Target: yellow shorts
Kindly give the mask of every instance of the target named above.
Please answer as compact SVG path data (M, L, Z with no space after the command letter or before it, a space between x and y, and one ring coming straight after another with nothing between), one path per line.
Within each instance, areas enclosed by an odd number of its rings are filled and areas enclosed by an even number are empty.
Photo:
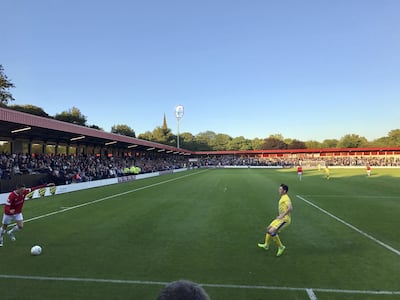
M272 227L276 229L277 233L279 230L279 232L286 228L289 224L290 226L290 220L288 223L288 220L284 218L285 219L275 219L270 223L268 227Z

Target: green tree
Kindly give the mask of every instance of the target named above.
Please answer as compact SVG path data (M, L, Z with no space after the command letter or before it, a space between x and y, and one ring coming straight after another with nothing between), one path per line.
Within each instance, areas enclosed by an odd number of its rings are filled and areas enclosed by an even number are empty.
M215 132L211 131L204 131L206 132L201 132L199 133L195 136L197 141L197 143L208 146L206 150L208 150L212 149L212 145L215 144L216 134Z
M227 150L252 150L252 145L250 140L246 139L242 136L238 137L231 139L227 146Z
M279 139L275 137L270 137L265 139L263 145L262 144L262 149L266 150L270 150L287 149L288 145L281 139Z
M163 144L167 145L176 146L176 136L172 134L171 129L167 128L159 127L157 127L153 130L152 135L152 141Z
M267 138L271 138L279 140L284 141L284 138L282 134L272 134Z
M338 144L338 147L341 148L355 148L364 147L368 145L368 143L367 139L356 134L347 134L341 138Z
M96 125L91 125L87 127L95 129L99 130L104 131L104 129Z
M230 135L220 133L215 135L215 138L210 145L211 146L213 150L227 150L229 142L233 139L229 136Z
M61 112L63 113L57 114L56 114L54 118L57 120L75 124L83 126L86 126L87 119L86 116L83 115L78 108L74 107L66 111Z
M111 129L111 133L120 134L122 135L131 137L136 138L135 131L127 125L122 125L122 124L120 125L113 125Z
M11 88L15 88L15 86L8 78L5 74L4 71L3 67L0 63L0 104L7 105L9 101L13 101L15 100L12 95L8 90Z
M289 143L287 149L305 149L307 148L305 142L300 141L295 139L293 139L290 144Z
M140 134L139 134L138 138L143 140L152 141L153 141L153 136L152 132L148 131L145 132Z
M386 147L391 146L391 141L390 143L389 137L382 137L374 140L370 143L371 147Z
M210 145L203 141L196 140L193 146L193 147L194 148L189 150L198 151L213 151L213 150Z
M188 150L192 150L194 151L196 147L196 140L194 136L190 133L188 132L184 132L179 135L180 139L180 147Z
M291 138L284 138L286 139L281 139L288 145L290 145L294 140Z
M50 118L50 117L42 108L32 105L12 105L7 108L21 112L28 113L30 114L48 118Z
M305 143L307 149L315 149L324 148L321 145L321 143L317 141L311 140L307 141Z
M206 131L204 132L199 133L195 136L196 140L196 145L197 151L206 151L214 149L212 147L216 138L216 133L212 131Z
M259 138L254 138L256 139L251 140L251 149L254 150L261 150L264 143L264 140Z
M322 143L322 148L336 148L339 142L337 139L325 139Z
M388 140L389 144L386 146L394 146L399 147L400 145L400 129L393 129L395 130L391 130L388 134Z

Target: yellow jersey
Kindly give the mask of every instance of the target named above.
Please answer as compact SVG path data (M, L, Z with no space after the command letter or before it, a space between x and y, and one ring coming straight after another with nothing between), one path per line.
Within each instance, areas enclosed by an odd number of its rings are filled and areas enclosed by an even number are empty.
M288 195L287 194L283 194L285 195L282 195L279 201L279 206L278 204L279 210L279 215L280 215L286 212L291 205L291 201ZM289 212L283 219L286 223L290 224L291 222L291 212Z

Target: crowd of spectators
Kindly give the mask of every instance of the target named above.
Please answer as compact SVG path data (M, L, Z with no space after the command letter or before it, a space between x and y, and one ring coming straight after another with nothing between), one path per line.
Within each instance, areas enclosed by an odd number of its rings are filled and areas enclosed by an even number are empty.
M327 159L326 163L331 166L364 166L368 165L372 166L389 167L395 167L400 166L400 157L392 157L394 156L386 157L359 157L338 157Z
M368 165L373 166L380 166L384 167L389 166L396 166L400 167L400 156L394 157L393 156L387 157L377 157L373 156L357 157L353 156L337 157L323 157L315 158L301 157L303 158L295 157L291 158L287 157L284 158L280 157L271 158L271 157L262 158L258 157L239 157L232 155L216 155L214 156L209 156L201 158L199 161L200 167L213 167L236 166L263 166L274 167L272 166L287 168L294 167L300 165L305 165L307 164L312 167L315 167L319 164L333 166L338 166L349 167L364 166Z
M37 155L13 154L0 153L0 179L9 179L13 176L24 174L51 174L53 180L58 184L66 184L75 182L88 181L130 175L131 166L139 167L140 173L145 173L170 170L186 167L188 158L179 156L138 157L124 157L120 158L110 157L102 157L94 155L59 155L41 154Z
M232 155L215 155L213 156L209 156L200 158L199 163L200 167L212 167L235 166L280 166L284 167L289 166L293 163L289 160L287 160L276 158L269 158L265 159L256 157L240 157Z
M130 175L128 169L134 166L138 168L140 173L146 173L170 170L187 167L209 167L242 166L292 167L304 163L306 159L297 157L291 158L275 158L243 157L232 155L210 155L201 157L195 162L190 162L186 156L174 156L162 155L153 157L145 156L115 158L117 157L102 157L94 155L65 155L40 154L36 155L0 153L0 178L4 180L20 174L50 174L53 180L58 184L62 184L85 181L89 181L116 177ZM400 166L400 157L362 156L353 157L346 156L344 157L333 157L319 158L322 163L331 166ZM318 159L312 160L318 163Z

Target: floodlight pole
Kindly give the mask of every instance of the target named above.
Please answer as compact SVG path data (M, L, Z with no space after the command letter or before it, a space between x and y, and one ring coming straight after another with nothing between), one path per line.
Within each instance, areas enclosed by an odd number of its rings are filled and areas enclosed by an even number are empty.
M180 120L178 117L177 122L177 148L180 148L179 132L179 126Z
M179 135L179 127L180 119L183 117L184 113L184 107L181 105L177 105L175 109L175 114L177 121L177 148L180 148Z

